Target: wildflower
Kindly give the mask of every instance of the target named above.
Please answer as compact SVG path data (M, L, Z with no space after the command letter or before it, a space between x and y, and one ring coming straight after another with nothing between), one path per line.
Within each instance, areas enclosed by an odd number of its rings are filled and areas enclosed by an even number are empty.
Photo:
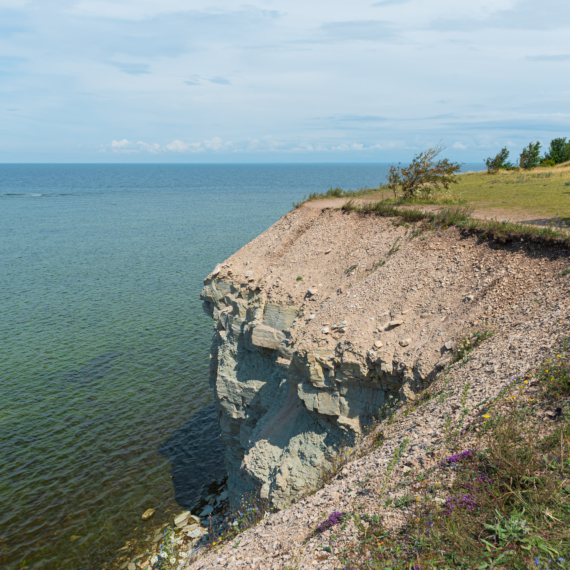
M484 417L482 418L490 418L491 416L487 414L482 416Z
M529 382L526 380L523 382L526 384Z

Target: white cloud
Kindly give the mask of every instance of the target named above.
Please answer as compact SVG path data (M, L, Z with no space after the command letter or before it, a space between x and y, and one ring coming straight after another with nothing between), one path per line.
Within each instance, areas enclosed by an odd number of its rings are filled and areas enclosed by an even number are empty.
M451 146L455 149L465 150L468 147L459 141L457 141Z
M116 148L124 148L129 146L133 144L128 141L129 140L124 139L120 141L113 140L111 144L111 147Z
M148 144L141 141L137 142L137 144L141 149L151 153L153 154L157 154L160 150L160 146L158 143Z
M181 153L186 152L202 152L204 149L201 143L184 143L179 140L175 140L170 143L166 145L166 149L172 152L177 152Z

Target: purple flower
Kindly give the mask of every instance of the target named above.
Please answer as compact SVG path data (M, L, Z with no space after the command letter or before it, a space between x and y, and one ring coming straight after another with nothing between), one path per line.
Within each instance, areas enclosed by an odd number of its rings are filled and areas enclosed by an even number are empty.
M318 525L316 530L319 532L324 532L324 531L343 521L343 517L347 514L343 512L338 512L334 511L336 512L331 513L328 518L319 525Z
M445 514L446 516L450 515L455 509L460 508L464 508L468 510L474 511L477 504L476 500L473 496L469 494L459 495L455 497L451 497L446 500L445 508L446 508Z
M458 463L464 459L471 458L474 454L476 450L465 450L465 451L453 455L447 458L440 462L439 466L443 466L447 464L453 464Z

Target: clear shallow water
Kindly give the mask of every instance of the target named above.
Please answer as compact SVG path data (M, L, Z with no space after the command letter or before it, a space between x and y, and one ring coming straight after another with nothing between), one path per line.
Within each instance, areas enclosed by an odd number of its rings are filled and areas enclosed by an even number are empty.
M149 507L157 508L156 523L182 507L191 505L201 485L224 475L222 449L208 385L209 348L213 324L203 313L198 298L203 278L215 266L272 224L306 194L336 186L354 188L379 185L389 168L385 165L0 165L0 568L78 570L99 568L140 525L140 514Z

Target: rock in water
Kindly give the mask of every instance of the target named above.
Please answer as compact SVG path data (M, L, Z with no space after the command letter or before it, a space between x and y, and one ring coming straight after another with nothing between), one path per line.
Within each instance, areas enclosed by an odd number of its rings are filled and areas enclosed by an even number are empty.
M151 509L147 509L142 515L142 517L141 517L143 521L147 521L149 519L154 515L155 511L155 509L149 508Z
M213 512L214 509L213 508L211 505L207 505L200 514L200 517L205 517L209 515Z
M189 511L185 511L179 515L174 519L175 524L177 527L181 527L185 526L190 516L190 512Z

